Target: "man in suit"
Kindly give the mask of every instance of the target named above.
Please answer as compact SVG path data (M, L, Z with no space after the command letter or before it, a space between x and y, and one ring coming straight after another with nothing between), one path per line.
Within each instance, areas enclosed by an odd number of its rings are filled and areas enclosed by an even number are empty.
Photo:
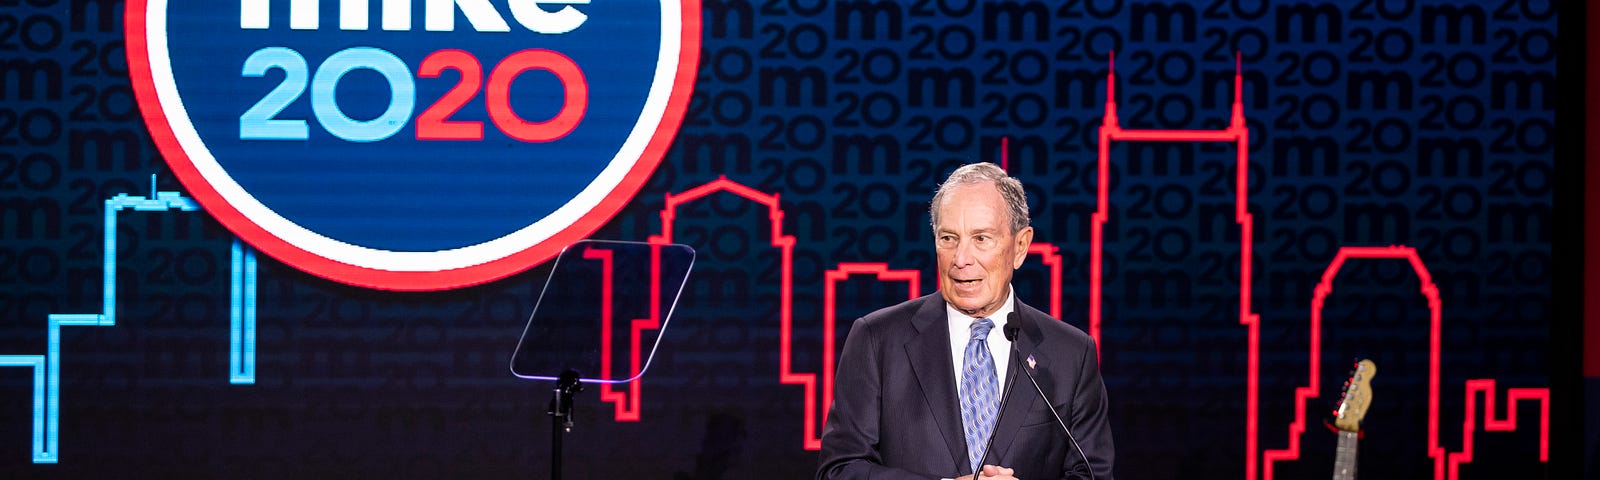
M1093 340L1081 331L1016 300L1010 281L1015 269L1023 265L1033 234L1022 184L991 163L961 166L939 188L929 206L937 256L939 292L871 313L853 324L837 366L833 404L824 428L817 479L1013 479L1112 478L1113 443L1107 416L1106 396ZM1066 422L1081 448L1081 454L1058 424L1052 409ZM1032 373L1050 400L1043 399L1021 371ZM1014 343L1002 333L1013 322L1017 333Z

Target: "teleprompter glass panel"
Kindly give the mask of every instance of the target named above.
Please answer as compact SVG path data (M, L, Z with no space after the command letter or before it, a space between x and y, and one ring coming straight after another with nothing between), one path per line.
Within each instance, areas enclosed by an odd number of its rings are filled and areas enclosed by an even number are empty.
M512 358L510 367L513 374L526 379L554 380L569 369L578 371L580 380L589 383L625 383L644 375L665 331L695 259L695 251L686 245L592 240L584 240L569 246L558 256Z

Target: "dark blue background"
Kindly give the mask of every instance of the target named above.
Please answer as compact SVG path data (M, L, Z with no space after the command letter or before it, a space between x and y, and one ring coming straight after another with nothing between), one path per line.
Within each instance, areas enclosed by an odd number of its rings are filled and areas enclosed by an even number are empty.
M1311 25L1298 16L1311 3L1078 1L1064 3L727 1L706 3L699 79L682 132L648 186L594 238L640 240L660 232L663 197L724 177L781 198L784 233L794 236L795 372L820 370L823 273L843 262L886 262L892 269L921 269L926 292L934 285L925 203L939 179L962 162L1001 160L1000 138L1009 137L1009 170L1028 184L1037 240L1061 248L1063 321L1087 328L1089 215L1094 209L1095 130L1103 113L1107 51L1116 49L1119 115L1127 128L1221 128L1232 99L1233 51L1243 52L1245 114L1251 123L1249 208L1255 219L1255 311L1262 321L1261 450L1285 448L1294 390L1306 382L1310 289L1340 246L1408 245L1417 249L1440 289L1443 311L1440 444L1460 451L1465 380L1494 377L1502 417L1505 388L1549 388L1562 367L1551 331L1564 332L1553 293L1562 259L1551 248L1560 217L1554 188L1580 158L1558 153L1555 136L1580 122L1557 117L1558 16L1546 2L1359 1L1328 5ZM548 466L548 384L518 381L505 370L547 266L488 285L449 292L399 294L338 285L262 259L258 383L227 385L227 234L205 213L123 215L118 326L63 329L61 464L28 463L31 379L22 368L0 371L0 469L15 477L282 477L494 477L543 475ZM1117 474L1125 478L1238 478L1244 475L1246 329L1238 324L1238 228L1232 217L1234 152L1227 146L1113 146L1102 356L1118 450ZM581 395L577 426L568 443L568 478L808 478L816 455L802 448L803 390L778 383L779 261L765 207L720 192L679 209L673 239L699 250L699 262L643 391L642 422L619 424L593 388ZM121 192L146 196L152 172L163 190L179 190L135 114L122 55L121 11L90 2L13 2L0 17L62 32L54 43L0 35L3 57L58 65L62 74L34 86L7 76L0 123L0 283L0 354L43 354L46 314L94 312L99 306L101 200ZM1365 260L1341 272L1324 315L1321 387L1297 462L1278 464L1278 478L1322 477L1331 469L1334 436L1319 426L1352 357L1371 356L1381 368L1360 454L1364 478L1427 478L1427 309L1406 264ZM1537 406L1523 403L1517 431L1481 433L1461 478L1553 475L1538 460ZM857 277L840 285L838 340L851 319L904 298L905 286ZM1048 272L1033 255L1016 280L1022 301L1048 307ZM1446 5L1469 12L1458 38L1440 16ZM1364 80L1373 74L1397 77L1393 91L1376 95ZM1527 96L1504 83L1521 75L1533 82ZM871 30L859 20L869 8L883 9ZM84 143L100 133L127 143ZM436 198L450 192L406 192L406 197ZM860 139L883 142L859 153Z

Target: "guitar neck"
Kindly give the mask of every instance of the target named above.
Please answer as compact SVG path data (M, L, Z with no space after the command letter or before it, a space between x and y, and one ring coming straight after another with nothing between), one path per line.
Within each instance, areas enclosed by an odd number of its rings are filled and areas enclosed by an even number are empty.
M1359 439L1359 432L1340 431L1336 452L1333 480L1354 480L1357 464L1357 450Z

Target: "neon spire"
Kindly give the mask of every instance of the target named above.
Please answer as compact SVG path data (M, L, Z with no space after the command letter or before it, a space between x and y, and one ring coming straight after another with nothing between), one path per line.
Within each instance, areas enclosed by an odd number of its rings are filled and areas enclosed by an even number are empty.
M1234 96L1231 115L1231 126L1235 128L1243 128L1245 125L1242 103L1242 55L1236 50L1236 68L1234 82Z
M1114 58L1115 54L1114 50L1109 52L1109 67L1107 79L1107 96L1103 124L1109 126L1116 126L1118 123L1116 111L1115 92L1115 62Z

